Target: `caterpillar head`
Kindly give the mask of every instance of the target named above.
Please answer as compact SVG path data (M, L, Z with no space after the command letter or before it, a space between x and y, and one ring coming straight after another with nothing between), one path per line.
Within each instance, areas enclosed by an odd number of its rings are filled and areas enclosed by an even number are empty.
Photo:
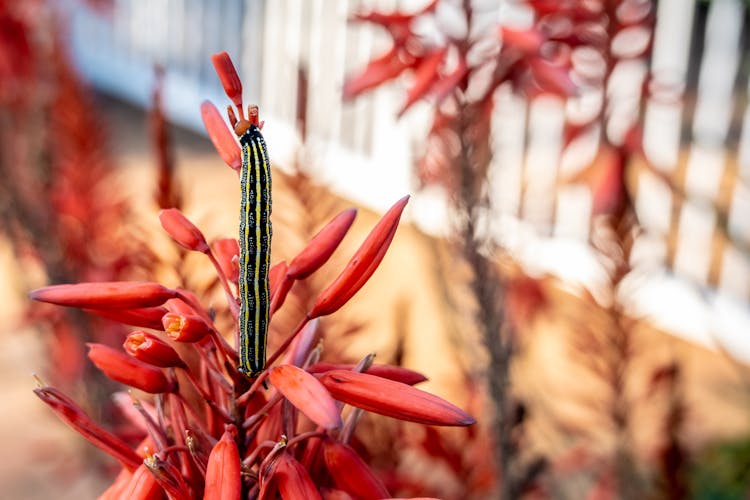
M241 137L253 124L261 129L263 126L263 122L259 121L259 111L257 105L248 105L247 112L248 112L247 119L242 115L241 108L240 111L240 117L238 120L231 105L228 108L228 112L229 120L237 136Z

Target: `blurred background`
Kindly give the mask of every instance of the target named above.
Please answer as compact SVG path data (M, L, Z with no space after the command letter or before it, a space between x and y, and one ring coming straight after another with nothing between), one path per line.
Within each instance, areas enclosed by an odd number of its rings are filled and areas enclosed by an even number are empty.
M50 283L157 278L169 286L215 287L203 262L177 251L156 223L159 208L178 206L212 239L235 235L239 183L214 150L201 123L200 102L228 105L209 55L227 50L243 78L245 102L258 103L274 168L274 261L291 258L337 210L356 205L361 210L353 231L327 268L330 281L383 211L407 192L413 196L388 257L364 290L326 330L326 357L352 363L367 354L423 372L431 379L425 387L470 410L481 423L472 437L445 436L393 442L413 477L451 498L531 497L550 498L746 498L750 491L750 137L747 4L741 0L503 1L288 0L0 1L0 228L2 379L2 498L89 498L101 492L112 468L33 397L31 372L67 390L99 420L106 421L108 382L98 378L85 356L84 341L122 338L121 326L28 304L27 290ZM328 281L324 275L311 282L275 329L281 332ZM430 480L429 462L439 463L444 482ZM465 480L465 473L494 458L497 463ZM388 453L369 438L372 456Z

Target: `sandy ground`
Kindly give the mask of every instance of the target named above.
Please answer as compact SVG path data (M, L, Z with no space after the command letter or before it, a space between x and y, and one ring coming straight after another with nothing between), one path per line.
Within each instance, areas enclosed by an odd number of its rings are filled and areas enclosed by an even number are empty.
M334 335L343 335L344 325L357 325L356 333L348 336L341 353L353 360L373 351L383 363L399 357L406 366L426 373L431 381L424 387L461 405L467 395L458 383L459 363L468 363L465 352L459 352L455 343L468 337L465 318L449 315L443 288L453 280L451 258L445 247L406 225L400 228L388 257L354 303L347 306L330 326ZM86 462L95 459L88 445L60 423L32 394L34 384L31 375L41 363L42 347L34 332L19 328L17 316L25 299L18 291L13 278L14 263L6 248L0 244L0 267L7 279L0 281L0 295L5 299L0 312L0 371L4 402L0 407L0 499L91 498L104 488L95 468ZM750 401L739 369L722 356L644 327L639 334L644 371L674 357L683 361L687 400L691 408L687 431L698 443L719 436L733 436L747 431ZM552 420L582 424L588 418L586 408L581 409L580 398L597 399L599 392L588 384L569 360L567 342L577 333L560 321L562 313L587 314L575 297L558 290L554 294L554 306L543 310L527 333L528 346L516 374L522 390L538 413L556 416ZM208 239L234 234L238 190L235 174L222 164L206 140L184 131L175 131L180 179L187 201L185 212L206 231ZM117 141L113 145L122 186L152 229L157 232L156 212L151 202L154 168L143 115L121 104L109 102L103 109L111 124ZM378 217L362 210L350 234L329 265L329 274L341 268ZM294 240L294 232L278 223L275 229L274 255L288 259L300 249L303 242ZM290 194L279 194L273 216L295 220L299 210ZM653 424L638 436L639 447L649 450L660 430ZM549 422L538 426L539 439L548 441L550 452L567 444L565 439L547 439ZM638 417L646 429L654 418L646 411ZM337 199L331 209L346 208L351 204ZM279 181L273 188L283 192L286 182Z

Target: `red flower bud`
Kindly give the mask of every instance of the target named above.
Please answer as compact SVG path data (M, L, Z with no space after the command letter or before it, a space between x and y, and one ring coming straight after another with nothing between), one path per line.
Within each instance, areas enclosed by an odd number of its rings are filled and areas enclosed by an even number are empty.
M215 106L208 101L204 101L201 105L201 116L210 139L223 161L234 170L239 171L242 164L241 151L234 135L229 129Z
M323 443L323 453L326 466L338 488L345 491L355 497L365 500L373 500L386 498L390 496L383 482L373 473L369 467L352 448L341 442L326 438Z
M159 306L169 299L178 296L176 291L152 282L95 282L93 283L85 283L54 285L41 288L30 292L30 298L36 300L65 306L94 309L127 309Z
M345 268L331 285L319 295L309 315L312 318L327 315L333 313L346 303L367 281L374 272L382 260L394 236L403 210L409 199L409 195L398 201L381 219L372 230Z
M203 233L176 208L160 210L159 217L160 222L163 228L175 241L186 249L206 253L210 250Z
M467 426L475 423L475 419L457 407L439 397L408 385L372 375L344 370L333 370L320 375L320 380L335 399L363 409L402 420L432 425L455 426Z
M213 448L210 454L206 474L204 500L239 500L241 496L241 466L238 448L234 440L235 431L233 426L228 426L221 439Z
M238 109L242 110L242 84L238 74L228 54L224 51L211 56L212 62L226 94Z
M273 474L273 479L276 483L282 498L286 500L322 500L320 494L305 468L287 452L283 451L279 456L276 462Z
M226 238L215 241L212 246L215 255L224 274L228 280L234 283L238 283L239 269L237 260L239 253L239 245L237 239L233 238Z
M357 210L352 208L344 211L333 219L311 239L307 245L291 262L287 271L289 277L299 280L307 277L318 269L327 261L338 246L350 228L356 216Z
M94 445L119 461L127 469L133 472L141 463L141 458L122 440L97 424L71 399L55 388L46 386L35 388L34 393L45 403L66 423Z
M339 410L335 402L327 390L315 377L303 370L293 365L281 365L271 369L269 373L269 380L284 397L309 418L318 425L327 429L333 429L341 427L342 423Z
M166 377L160 369L133 358L123 353L105 345L93 343L88 343L89 351L88 356L92 361L108 378L122 383L149 393L164 393L173 391L176 387Z
M108 319L132 326L160 330L162 327L162 317L167 311L166 307L160 306L150 307L130 309L87 309L86 311Z
M409 385L414 385L429 380L423 374L406 368L390 365L381 365L373 364L363 372ZM308 372L315 374L339 369L344 370L352 370L355 365L351 364L339 364L320 362L312 365L307 368Z
M164 315L162 322L165 332L172 340L190 343L197 342L203 339L211 330L210 326L198 315L173 313L170 312Z
M173 348L153 334L143 331L135 331L128 335L123 345L125 351L137 359L149 364L160 367L176 367L185 368L186 366L178 354Z

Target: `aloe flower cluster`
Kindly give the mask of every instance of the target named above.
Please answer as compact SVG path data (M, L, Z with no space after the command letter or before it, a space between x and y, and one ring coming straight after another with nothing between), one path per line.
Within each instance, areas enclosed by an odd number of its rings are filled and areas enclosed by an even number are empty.
M132 443L95 422L68 395L40 382L35 392L60 418L121 464L122 471L100 498L149 499L331 498L390 498L386 485L348 443L364 410L406 421L445 426L468 426L475 422L471 416L444 400L414 387L426 377L402 367L372 364L372 355L355 365L338 365L320 362L319 321L345 305L367 281L382 260L392 240L408 197L403 197L382 217L338 276L320 295L295 328L272 344L278 346L268 357L266 370L253 380L239 373L237 349L227 340L233 333L219 331L216 311L205 306L194 292L153 282L106 282L54 285L31 291L31 299L81 309L137 328L128 335L121 349L97 343L89 344L88 357L107 377L137 390L114 398L130 423ZM233 237L209 243L200 230L176 209L164 209L159 216L162 227L182 248L204 254L215 270L228 302L227 312L237 325L238 242ZM351 208L332 219L293 260L276 264L270 272L271 316L278 310L293 287L323 266L342 241L357 213ZM239 147L213 105L206 102L201 109L209 133L224 161L238 169ZM241 110L241 83L227 54L214 55L214 63L230 99Z

